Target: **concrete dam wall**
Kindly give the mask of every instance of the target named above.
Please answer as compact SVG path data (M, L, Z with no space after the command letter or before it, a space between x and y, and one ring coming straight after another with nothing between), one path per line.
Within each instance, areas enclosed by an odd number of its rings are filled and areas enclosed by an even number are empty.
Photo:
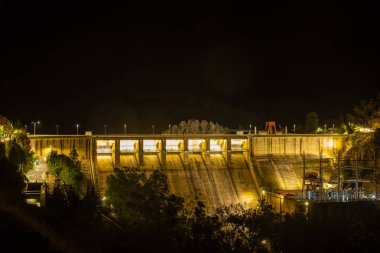
M303 166L306 165L307 170L317 172L321 166L319 158L334 158L347 139L348 135L126 135L94 136L37 136L31 135L32 147L43 160L52 149L68 155L71 149L76 148L83 165L84 173L95 185L101 194L105 193L107 176L113 173L113 168L138 167L142 169L148 174L154 169L159 169L168 176L171 193L184 197L187 205L191 206L198 200L204 201L209 213L224 205L243 203L248 207L254 207L261 195L261 190L266 189L271 191L282 190L299 190L302 186L302 180ZM327 180L333 173L334 169L330 159L322 159L324 176Z

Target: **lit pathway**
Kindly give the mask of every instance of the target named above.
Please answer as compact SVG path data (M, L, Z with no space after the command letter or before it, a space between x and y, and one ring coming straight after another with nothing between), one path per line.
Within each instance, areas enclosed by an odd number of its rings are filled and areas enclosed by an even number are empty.
M26 177L28 178L30 182L43 182L45 178L44 178L46 170L46 164L39 163L41 164L39 165L34 165L33 169L29 171L26 173Z

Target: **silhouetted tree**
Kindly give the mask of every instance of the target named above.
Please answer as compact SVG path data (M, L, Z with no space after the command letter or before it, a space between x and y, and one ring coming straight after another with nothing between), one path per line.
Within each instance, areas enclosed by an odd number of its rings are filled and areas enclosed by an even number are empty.
M370 100L364 100L360 101L358 105L356 105L353 109L353 113L347 115L347 121L353 124L364 127L376 128L380 127L380 91L376 99L371 98Z
M0 191L13 196L21 196L21 193L25 185L24 176L20 171L17 163L8 159L5 154L5 144L0 142Z
M172 247L177 248L186 241L184 232L185 220L183 216L183 199L169 193L169 188L167 178L165 175L157 170L154 170L148 178L143 172L136 168L126 168L122 170L115 168L115 174L107 177L106 203L112 212L116 214L118 222L122 224L128 234L139 237L139 241L149 240L158 248L170 250ZM142 248L150 247L150 245L142 244L138 246Z
M319 118L317 113L315 112L311 112L307 114L305 120L305 127L304 129L305 133L315 133L318 128L319 124Z
M198 119L191 119L186 122L187 121L181 121L178 126L176 125L171 126L170 128L163 132L166 134L225 134L229 133L229 129L222 126L217 123L211 122L207 122L206 120L202 120L200 123Z

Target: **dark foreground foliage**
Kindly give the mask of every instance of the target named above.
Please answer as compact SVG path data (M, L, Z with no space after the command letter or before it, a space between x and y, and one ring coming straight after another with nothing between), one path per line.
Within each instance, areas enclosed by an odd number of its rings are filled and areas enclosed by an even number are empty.
M308 217L302 213L280 215L274 212L271 206L261 200L256 209L244 209L242 205L229 206L218 209L216 213L211 215L205 213L205 205L199 201L192 210L185 210L182 198L170 194L166 176L157 170L148 176L138 169L115 170L114 175L109 178L106 201L102 204L93 188L89 187L85 192L78 192L76 188L57 182L54 188L50 190L46 197L46 206L39 208L28 206L21 202L9 200L5 194L1 194L0 219L0 252L8 252L10 248L15 252L25 251L52 252L292 252L373 252L380 247L380 211L374 202L358 203L323 204L311 205Z
M137 169L127 168L123 170L116 170L115 175L110 177L108 181L107 202L111 213L115 215L117 221L124 229L123 233L129 243L126 249L131 246L134 251L153 252L360 252L372 252L375 248L380 246L380 211L374 202L354 203L322 204L310 206L311 210L307 217L304 213L286 214L275 213L272 207L261 200L256 209L244 209L242 205L229 206L218 209L215 214L209 215L205 214L205 207L202 202L198 202L194 209L188 212L184 209L180 198L170 195L165 174L155 170L148 179L143 172Z

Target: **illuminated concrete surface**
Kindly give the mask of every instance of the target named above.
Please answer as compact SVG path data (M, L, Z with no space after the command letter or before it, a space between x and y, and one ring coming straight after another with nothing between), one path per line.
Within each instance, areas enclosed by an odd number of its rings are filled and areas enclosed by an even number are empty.
M187 205L191 205L195 200L201 200L205 202L209 212L214 211L219 206L240 203L245 203L247 207L254 207L261 194L261 189L278 190L300 190L302 186L302 176L303 160L301 155L305 154L308 171L318 172L320 164L318 160L321 151L324 158L335 158L338 151L349 136L345 135L118 135L96 136L48 136L30 135L32 148L43 158L53 149L68 155L72 148L76 148L86 176L93 182L102 195L106 188L106 178L110 175L115 167L139 167L149 174L155 169L163 171L168 177L171 192L185 198ZM325 178L328 179L333 169L331 162L326 161L323 165Z

